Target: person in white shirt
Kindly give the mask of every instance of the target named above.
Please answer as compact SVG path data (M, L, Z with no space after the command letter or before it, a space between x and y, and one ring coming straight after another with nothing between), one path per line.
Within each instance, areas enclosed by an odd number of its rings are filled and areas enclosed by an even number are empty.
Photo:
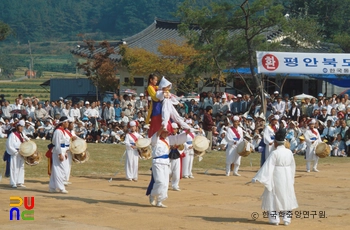
M138 171L139 153L137 148L136 145L137 140L143 137L136 131L137 127L137 122L133 121L130 121L129 124L129 133L126 134L125 139L126 152L125 153L126 158L125 161L125 169L126 179L130 181L133 181L137 182L138 178Z
M10 133L8 138L6 142L6 152L11 156L10 167L10 184L12 188L23 187L27 187L25 186L24 185L24 158L20 155L19 150L20 145L24 142L29 140L30 139L23 134L23 129L25 125L25 121L21 120L16 124L16 129L11 133Z
M27 116L32 117L30 118L35 119L35 108L32 104L32 101L30 100L28 100L28 105L26 107Z
M5 129L5 125L4 127L5 122L1 116L0 121L0 138L7 138L7 135Z
M150 205L164 208L168 207L162 203L168 197L169 171L169 167L170 163L169 159L170 145L179 145L183 144L186 140L187 134L191 131L186 129L186 132L176 135L169 136L169 132L168 132L163 125L151 138L152 152L152 179L149 185L147 190L146 195L150 195L149 196Z
M80 109L79 109L77 104L74 104L73 108L70 109L69 113L69 117L74 119L74 121L76 121L80 119L81 118Z
M276 115L277 113L279 116L283 116L285 112L286 106L285 102L281 100L283 99L282 98L281 96L277 96L277 100L273 105L273 107Z

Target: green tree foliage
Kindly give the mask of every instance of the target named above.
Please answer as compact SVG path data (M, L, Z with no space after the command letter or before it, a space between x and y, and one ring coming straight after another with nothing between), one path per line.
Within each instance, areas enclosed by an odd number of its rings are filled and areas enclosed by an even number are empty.
M223 71L229 66L241 66L246 65L250 67L256 88L259 89L262 85L261 80L254 71L255 61L255 51L261 47L266 46L264 36L270 31L272 27L281 26L285 23L285 19L283 15L283 9L282 5L275 5L273 0L247 1L228 1L212 2L205 6L194 6L195 1L191 0L187 0L179 7L178 14L182 22L180 29L181 33L186 36L196 49L200 50L204 57L201 58L189 68L191 75L199 75L205 73L213 73L212 78L218 85L227 78Z
M48 40L53 41L77 40L77 34L81 33L86 35L85 39L118 39L126 36L130 36L142 30L152 23L155 17L167 19L175 19L170 12L175 12L178 4L181 0L164 1L160 0L105 0L101 1L89 0L21 0L0 0L0 19L11 26L17 35L17 40L24 42L31 41L31 42Z
M5 40L7 36L9 36L12 32L13 34L13 32L9 25L6 24L1 21L0 22L0 41Z

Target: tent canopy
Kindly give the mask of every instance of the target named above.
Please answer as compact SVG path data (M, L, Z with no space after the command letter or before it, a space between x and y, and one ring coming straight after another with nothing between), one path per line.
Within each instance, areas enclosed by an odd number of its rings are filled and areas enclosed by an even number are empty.
M279 75L289 77L297 77L302 78L309 77L325 81L334 85L341 87L350 87L350 75L345 75L325 74L307 74L309 75L303 74L294 74L296 73L288 74L289 73L283 74L273 74L275 73L268 74L264 73L269 77L273 77L277 75ZM233 68L226 71L225 72L235 73L246 74L251 74L250 68ZM257 68L254 68L255 72L257 72Z

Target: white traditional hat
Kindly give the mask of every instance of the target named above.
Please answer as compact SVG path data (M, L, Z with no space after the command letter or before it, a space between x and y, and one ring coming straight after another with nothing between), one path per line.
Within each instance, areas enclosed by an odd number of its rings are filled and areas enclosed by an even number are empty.
M19 153L23 156L28 157L26 156L31 156L33 154L37 151L37 146L35 142L31 141L27 141L22 143L21 144L19 148Z
M139 138L135 144L137 148L143 148L148 147L151 143L151 139L147 138Z
M170 88L172 87L172 83L169 81L163 76L159 84L158 88L161 89L165 88L166 87L170 86Z
M80 138L77 138L77 139L71 142L69 148L72 154L81 154L86 151L87 147L87 144L85 140Z
M237 116L234 116L233 119L235 121L239 121L241 119Z
M89 101L86 101L85 104L90 104Z
M315 119L311 119L308 123L308 125L312 124L316 124L316 120Z
M177 123L173 123L171 124L173 129L178 129L179 128Z
M129 124L130 127L136 126L136 122L134 121L130 121Z
M25 126L25 122L22 120L21 120L15 125L18 126L23 126L24 127Z
M149 129L150 127L150 125L148 124L146 124L142 127L145 129Z
M274 94L279 94L279 92L278 91L274 91Z
M227 98L226 93L223 93L222 97L220 98L226 99Z
M279 120L279 115L275 115L270 119L273 120Z
M198 152L202 152L209 148L209 141L206 137L202 136L196 136L193 141L193 149L197 150Z
M142 93L140 93L140 97L143 96L145 95Z
M242 96L243 95L239 94L238 93L237 98L241 98Z

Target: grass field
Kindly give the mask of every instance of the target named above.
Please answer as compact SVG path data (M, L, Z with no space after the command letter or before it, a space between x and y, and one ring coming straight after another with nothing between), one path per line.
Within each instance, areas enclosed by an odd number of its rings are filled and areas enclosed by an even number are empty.
M72 175L75 176L87 176L86 175L97 178L103 176L111 177L117 171L122 174L124 174L124 162L125 158L122 158L125 149L125 145L103 144L97 144L93 143L88 145L88 150L90 154L90 160L83 164L73 164L72 169ZM224 151L211 151L204 155L204 159L200 162L195 158L193 167L194 171L200 171L204 172L211 169L221 169L224 176L225 161L226 157ZM47 145L51 142L42 140L34 140L37 144L40 153L44 156L39 165L35 166L25 166L26 172L26 178L33 177L47 177L47 159L44 155L47 150ZM260 165L260 153L252 153L249 157L242 158L241 165L242 168L254 166L255 167ZM319 169L322 170L322 164L331 164L336 163L349 162L350 158L328 157L327 158L318 160L320 165ZM151 160L139 160L139 172L148 172L151 166ZM303 156L295 156L297 166L305 166L305 161ZM0 139L0 151L2 154L5 150L5 145L6 139ZM3 162L2 165L1 170L3 170L5 164Z

